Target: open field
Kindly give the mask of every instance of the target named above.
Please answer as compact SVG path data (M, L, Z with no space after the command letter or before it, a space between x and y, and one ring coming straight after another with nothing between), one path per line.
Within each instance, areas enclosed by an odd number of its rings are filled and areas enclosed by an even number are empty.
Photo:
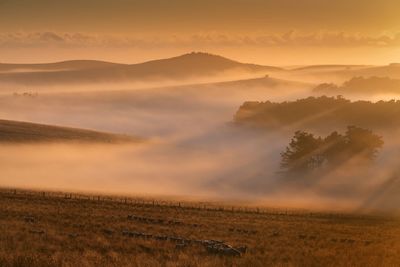
M397 218L374 215L358 215L300 211L283 211L252 208L243 208L191 202L169 202L153 200L87 195L74 195L59 193L0 190L0 266L258 266L400 266L400 222ZM223 245L215 241L224 241Z

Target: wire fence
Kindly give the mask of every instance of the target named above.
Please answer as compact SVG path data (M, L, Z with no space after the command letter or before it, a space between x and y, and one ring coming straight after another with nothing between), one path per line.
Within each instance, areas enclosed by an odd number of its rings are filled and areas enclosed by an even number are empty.
M54 191L45 191L10 188L0 188L0 196L4 197L27 198L56 199L68 201L85 201L96 202L100 204L112 203L116 203L134 206L147 207L160 207L181 209L211 211L222 212L241 213L258 214L280 216L296 216L322 218L364 218L368 217L368 219L382 217L376 214L360 214L340 212L333 212L313 211L302 209L288 209L253 206L244 206L223 204L219 203L167 200L151 198L124 196L117 196L83 193L77 193Z

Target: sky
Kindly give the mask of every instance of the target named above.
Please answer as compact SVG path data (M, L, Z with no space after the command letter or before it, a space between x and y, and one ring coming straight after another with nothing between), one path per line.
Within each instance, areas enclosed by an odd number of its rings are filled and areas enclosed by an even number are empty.
M44 62L74 59L94 59L128 63L135 63L152 59L169 57L193 51L202 51L218 54L241 61L270 65L347 64L386 64L400 61L400 2L393 0L142 0L0 0L0 62Z

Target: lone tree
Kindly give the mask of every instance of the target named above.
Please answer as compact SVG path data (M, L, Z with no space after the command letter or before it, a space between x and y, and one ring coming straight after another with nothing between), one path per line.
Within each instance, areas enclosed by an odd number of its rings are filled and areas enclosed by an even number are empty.
M370 161L374 160L379 150L383 145L382 137L378 136L369 130L353 126L349 126L344 136L337 132L333 132L325 138L316 137L312 134L302 131L297 131L285 151L281 155L281 168L293 173L305 172L319 168L324 165L337 165L341 164L347 160L355 157L361 161Z

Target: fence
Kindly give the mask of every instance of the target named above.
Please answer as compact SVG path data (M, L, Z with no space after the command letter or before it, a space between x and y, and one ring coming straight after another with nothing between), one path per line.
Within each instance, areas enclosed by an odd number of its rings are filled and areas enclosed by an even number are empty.
M65 192L29 190L9 188L0 188L0 196L19 197L33 197L45 199L61 199L66 200L89 201L101 203L119 203L127 205L157 207L163 207L184 209L222 212L241 213L246 213L281 216L296 216L322 218L361 218L376 218L381 216L376 215L358 214L348 213L312 211L297 209L288 209L264 207L245 206L231 205L206 202L175 201L156 199L122 196L99 195L91 194L85 194Z

